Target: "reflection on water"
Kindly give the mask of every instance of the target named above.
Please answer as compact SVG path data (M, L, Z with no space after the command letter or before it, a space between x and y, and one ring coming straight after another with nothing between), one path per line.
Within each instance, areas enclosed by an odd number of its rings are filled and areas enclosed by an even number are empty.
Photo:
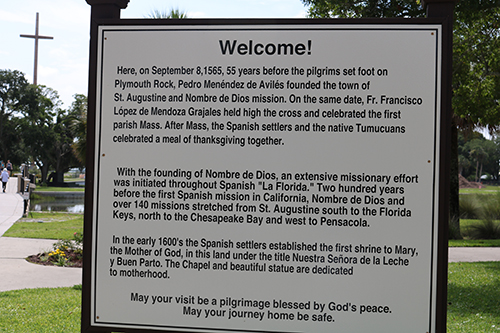
M84 213L84 207L83 198L79 199L58 199L53 201L35 200L30 201L30 211L52 211L61 212L80 213Z

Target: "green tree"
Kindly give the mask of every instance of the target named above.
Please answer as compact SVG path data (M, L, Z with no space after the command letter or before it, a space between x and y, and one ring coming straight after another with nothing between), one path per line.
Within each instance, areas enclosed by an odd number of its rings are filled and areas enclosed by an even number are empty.
M469 154L474 161L476 161L476 167L475 182L478 182L478 179L481 177L482 173L482 168L483 162L487 157L488 156L485 150L479 145L476 146L470 150ZM479 169L479 166L481 166L481 169Z
M476 167L475 170L475 181L480 181L481 177L486 174L495 179L498 178L499 163L500 157L498 153L498 147L494 140L488 140L481 134L477 133L475 138L466 142L464 146L464 151L468 151L472 162L475 162Z
M356 18L371 17L375 18L392 17L422 17L426 14L419 1L398 0L394 1L382 0L301 0L305 5L309 7L309 16L316 18L330 18L334 17L345 18Z
M169 18L182 19L187 18L187 13L183 12L181 12L178 8L173 10L173 8L169 10L171 11L163 10L163 11L155 9L150 12L147 17L149 18L156 19L171 19Z
M463 176L464 176L464 171L466 171L470 168L471 164L470 160L465 156L460 154L458 157L459 167L459 174Z
M41 182L47 182L48 174L51 169L55 170L55 181L59 182L63 182L63 174L70 168L79 164L74 157L72 147L75 135L74 127L72 125L75 119L75 113L60 108L61 102L56 91L50 88L40 85L31 85L24 91L21 103L21 111L23 116L20 120L20 128L24 145L28 149L35 164L41 172Z
M41 173L41 181L46 182L50 165L50 160L48 152L50 149L54 140L51 130L51 125L53 117L55 117L55 109L58 105L57 94L52 90L43 86L30 85L24 92L22 102L22 108L24 117L20 118L22 138L35 164L39 169Z
M492 167L491 178L497 181L500 180L500 137L497 132L495 134L492 141L494 142L494 149L492 161Z
M69 111L73 114L75 118L72 125L74 132L75 136L75 140L72 145L73 152L76 158L84 165L86 160L86 151L87 117L87 98L85 95L77 94L73 96L74 100Z
M454 158L456 154L455 133L459 129L468 134L472 133L475 128L488 128L492 133L500 123L500 117L498 101L500 100L500 51L498 27L500 26L500 1L496 0L484 1L467 0L457 2L455 16L453 42L453 54L452 107L454 113L452 131L452 161L458 163ZM454 216L458 205L458 186L451 188L451 211ZM498 163L490 162L492 167L497 171ZM453 168L449 175L453 178L456 173ZM498 179L498 171L491 174Z
M66 110L61 109L61 102L56 91L42 85L29 85L22 72L7 70L0 70L0 142L2 142L0 153L0 159L9 159L15 164L31 161L40 169L42 176L42 181L46 182L49 170L55 170L56 180L62 181L64 172L71 167L84 165L75 159L72 146L78 129L73 125L76 119L81 115L82 109L75 104L72 109ZM86 108L86 98L84 103Z
M500 0L481 1L471 0L458 1L455 10L452 90L453 89L452 105L454 113L452 120L451 166L450 173L450 216L455 229L459 231L459 219L453 217L459 216L458 206L458 165L457 134L459 128L471 132L476 127L488 127L492 131L496 129L500 123L500 114L498 110L498 101L500 101L500 53L498 28L500 27ZM419 1L401 0L389 1L385 0L301 0L305 5L309 6L309 17L329 17L425 17L425 12Z
M19 71L5 70L0 70L0 143L0 160L10 159L15 164L20 163L25 156L25 152L22 147L17 131L19 126L18 118L16 117L22 109L22 104L21 100L24 92L29 85L23 74Z
M480 169L480 174L479 178L479 182L482 176L487 176L487 179L494 179L494 180L498 179L499 164L500 156L498 153L498 149L497 145L494 140L489 140L485 139L483 143L483 150L485 151L486 155L482 162L482 169Z
M52 149L49 150L49 160L51 165L55 171L55 182L60 183L64 182L64 173L73 167L80 167L80 164L73 153L73 145L75 137L75 133L73 125L78 115L66 110L58 109L57 114L51 126L53 133L53 144Z
M461 175L470 180L476 180L482 176L488 175L488 179L498 180L500 167L499 163L500 159L500 141L496 136L492 139L485 138L484 135L479 132L475 131L471 133L463 133L466 131L461 131L458 136L459 171ZM477 157L485 157L478 163ZM476 177L476 170L478 174Z
M456 15L457 18L454 27L453 82L453 110L458 119L458 126L471 132L475 127L488 128L493 132L500 125L500 37L499 31L500 23L500 4L495 7L488 7L484 9L464 11L458 11Z

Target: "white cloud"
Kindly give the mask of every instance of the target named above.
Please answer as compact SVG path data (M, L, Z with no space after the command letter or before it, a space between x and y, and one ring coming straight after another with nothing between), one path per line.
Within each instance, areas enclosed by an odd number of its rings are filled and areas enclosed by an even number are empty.
M23 14L15 13L10 11L0 10L0 21L2 21L14 23L21 23L25 24L34 23L34 19L30 18Z
M207 14L203 12L200 11L190 12L191 11L187 12L187 16L190 18L207 18Z
M302 11L295 16L293 17L296 18L306 18L308 14L309 13L305 10L303 11Z
M38 77L42 76L43 77L48 77L57 75L59 72L58 68L43 66L38 65Z

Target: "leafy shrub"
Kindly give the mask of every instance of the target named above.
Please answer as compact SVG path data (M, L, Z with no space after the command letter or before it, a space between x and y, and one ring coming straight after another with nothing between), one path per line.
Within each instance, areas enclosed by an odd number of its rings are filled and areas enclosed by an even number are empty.
M460 195L459 206L460 217L464 219L477 219L479 214L479 209L473 195Z
M53 251L48 254L48 260L59 266L65 266L74 264L74 261L81 261L83 254L83 234L80 232L75 232L72 239L59 240L53 244Z
M56 201L56 198L52 196L46 196L40 195L36 193L31 193L30 196L30 200L35 201L40 201L51 202Z
M481 202L481 206L480 218L484 220L500 220L500 192L497 192L493 195L484 195L478 196Z
M479 223L469 226L469 237L473 239L500 239L500 222L496 221L492 219L483 219Z
M64 251L59 248L58 248L53 251L49 253L48 254L49 260L50 260L59 266L66 266L66 264L68 260Z
M495 194L481 195L473 196L475 197L462 196L460 200L460 206L462 218L475 219L481 219L461 231L466 238L475 239L500 239L500 218L500 192L496 192ZM462 206L464 210L462 215Z
M456 221L460 219L457 217L452 217L449 221L448 239L452 239L454 240L459 239L463 239L462 235L461 235L460 231L456 226ZM455 222L455 223L451 223L454 222Z

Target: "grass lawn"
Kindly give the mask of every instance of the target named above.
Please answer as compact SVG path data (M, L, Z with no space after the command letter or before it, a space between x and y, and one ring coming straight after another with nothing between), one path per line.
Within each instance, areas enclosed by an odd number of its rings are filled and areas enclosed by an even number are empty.
M57 187L41 186L37 186L34 192L34 193L39 192L81 192L79 191L84 192L85 188L83 187Z
M448 317L447 332L451 333L500 332L500 262L483 262L479 263L449 263L448 286Z
M486 185L481 188L464 188L459 190L459 193L462 194L485 194L499 191L500 189L498 186L494 186Z
M448 245L449 243L449 247L500 247L500 241L499 239L491 240L476 240L465 239L461 240L449 240Z
M27 218L22 218L15 223L3 236L10 237L30 238L53 239L72 239L75 232L83 232L83 214L78 214L51 212L34 212L29 214Z
M29 289L10 291L0 293L0 332L4 333L63 333L80 332L81 302L81 288L41 288L39 289Z

